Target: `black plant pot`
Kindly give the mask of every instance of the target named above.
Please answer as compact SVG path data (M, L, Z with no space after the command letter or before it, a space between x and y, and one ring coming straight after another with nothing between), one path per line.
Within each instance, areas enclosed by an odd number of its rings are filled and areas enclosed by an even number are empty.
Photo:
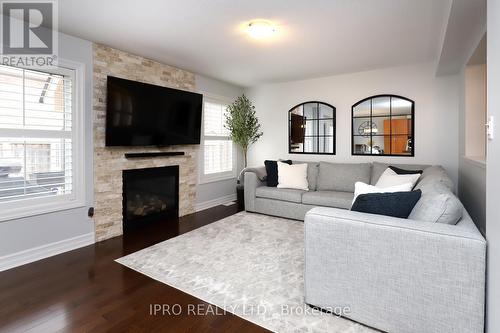
M237 198L238 209L241 210L245 210L244 197L244 185L242 184L238 184L236 188Z

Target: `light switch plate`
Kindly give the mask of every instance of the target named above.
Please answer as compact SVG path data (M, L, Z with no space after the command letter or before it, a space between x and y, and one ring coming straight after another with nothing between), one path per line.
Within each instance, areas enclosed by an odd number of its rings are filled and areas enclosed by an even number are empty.
M490 140L492 140L494 137L494 120L493 116L489 116L487 120L486 127L487 138Z

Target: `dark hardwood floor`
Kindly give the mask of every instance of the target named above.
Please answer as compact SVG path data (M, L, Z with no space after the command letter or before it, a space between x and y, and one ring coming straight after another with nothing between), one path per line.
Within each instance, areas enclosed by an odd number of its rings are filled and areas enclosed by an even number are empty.
M227 207L220 206L164 223L152 225L142 230L49 258L0 273L0 331L5 332L202 332L268 332L262 328L180 291L116 263L115 259L228 216L237 212L237 205ZM150 315L150 304L164 304L172 307L171 315L165 314ZM206 315L194 315L192 311L187 310L194 305ZM172 315L174 304L176 313L181 309L181 315Z

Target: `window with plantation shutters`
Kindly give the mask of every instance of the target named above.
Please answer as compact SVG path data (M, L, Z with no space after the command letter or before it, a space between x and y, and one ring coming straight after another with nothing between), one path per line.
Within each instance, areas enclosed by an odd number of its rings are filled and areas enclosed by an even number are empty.
M56 204L75 199L75 151L74 87L74 71L67 69L57 69L50 73L0 65L0 207L5 209L19 207L29 210L31 205Z
M203 156L201 180L208 182L213 180L217 180L235 177L235 170L234 151L233 144L230 138L228 130L224 127L227 104L218 100L208 99L205 97L204 105L203 138L203 143L202 150Z

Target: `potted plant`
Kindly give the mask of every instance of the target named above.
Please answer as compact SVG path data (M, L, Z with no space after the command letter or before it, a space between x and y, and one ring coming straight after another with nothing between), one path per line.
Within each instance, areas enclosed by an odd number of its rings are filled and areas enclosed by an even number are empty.
M229 130L232 141L242 149L244 157L244 167L247 167L247 154L249 146L257 141L263 134L260 130L261 127L255 114L255 108L247 97L244 94L238 97L232 104L227 107L225 117L225 127Z
M244 157L244 167L247 168L247 155L249 146L257 141L263 134L260 130L261 127L255 114L255 108L247 97L244 94L238 97L232 104L227 107L225 117L225 127L229 130L232 141L242 149ZM238 179L237 192L237 200L239 209L244 210L244 191L243 184L240 184Z

